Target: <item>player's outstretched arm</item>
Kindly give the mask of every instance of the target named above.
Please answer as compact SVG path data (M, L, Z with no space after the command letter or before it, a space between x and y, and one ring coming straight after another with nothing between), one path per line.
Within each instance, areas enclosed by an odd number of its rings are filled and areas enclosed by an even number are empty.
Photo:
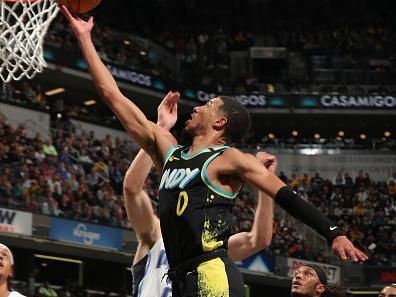
M166 153L170 146L177 142L172 135L148 120L141 110L130 100L123 95L119 89L116 82L109 71L101 60L95 48L91 38L91 32L94 25L92 16L86 21L72 16L66 7L62 5L60 9L67 19L78 40L90 72L93 78L96 88L105 102L112 110L120 121L129 135L147 152L153 157L158 166L161 166L162 158Z
M343 260L351 259L354 261L363 261L367 260L367 256L354 246L350 240L325 216L312 205L301 198L289 187L284 184L278 177L262 166L258 160L251 155L243 153L236 149L229 149L212 162L216 162L216 170L218 175L226 174L239 176L242 180L253 185L259 190L264 192L274 199L278 204L294 217L312 228L327 239L332 246L333 252Z
M258 197L256 210L252 230L249 232L241 232L230 237L228 245L228 253L231 259L235 261L242 260L267 247L270 243L272 239L273 229L273 199L265 193L261 191L258 191ZM277 167L277 161L275 156L262 152L258 152L256 157L267 169L274 173Z
M159 220L156 216L149 197L147 193L143 189L143 185L152 167L153 163L149 155L144 150L140 150L127 171L124 179L123 188L125 207L129 221L136 234L138 242L138 246L133 263L135 263L145 256L155 243L161 237Z
M127 171L124 180L123 185L125 206L128 218L137 236L139 244L134 259L134 263L140 260L152 247L161 235L159 221L153 210L148 194L143 189L144 183L152 167L153 163L149 155L142 150L140 150ZM177 102L176 97L172 96L173 92L169 92L162 101L158 108L158 119L157 124L167 130L171 129L177 121Z

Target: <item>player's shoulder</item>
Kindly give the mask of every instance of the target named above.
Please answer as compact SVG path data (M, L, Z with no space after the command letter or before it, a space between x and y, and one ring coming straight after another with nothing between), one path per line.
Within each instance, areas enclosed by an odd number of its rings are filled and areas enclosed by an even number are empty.
M246 162L246 154L238 149L236 148L230 147L224 151L214 161L214 167L218 169L223 172L230 173L235 172L233 171L238 170L243 167Z
M9 295L9 297L26 297L20 293L16 291L11 291Z
M172 147L178 145L178 143L175 137L167 130L152 122L150 122L152 128L155 135L155 141L150 148L150 149L154 151L159 148L159 152L162 157L165 156L166 152Z
M235 156L236 155L243 154L240 150L234 147L227 147L224 151L222 155L225 157Z
M231 148L226 149L221 156L228 161L235 162L243 161L246 158L252 156L251 154L242 152L242 151L234 147L229 147Z
M223 153L218 159L216 165L220 168L224 169L227 172L233 172L247 169L248 167L252 165L252 162L255 162L255 158L252 154L248 153L246 153L236 148L230 148L223 152Z

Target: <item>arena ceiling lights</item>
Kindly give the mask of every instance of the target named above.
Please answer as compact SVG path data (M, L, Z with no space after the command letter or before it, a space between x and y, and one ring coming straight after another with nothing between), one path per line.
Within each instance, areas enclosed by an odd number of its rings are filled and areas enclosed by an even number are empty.
M92 100L88 100L84 102L84 105L87 106L91 106L96 104L96 100L90 99Z
M55 88L57 89L50 90L46 92L45 93L46 96L52 96L65 92L65 89L63 88Z

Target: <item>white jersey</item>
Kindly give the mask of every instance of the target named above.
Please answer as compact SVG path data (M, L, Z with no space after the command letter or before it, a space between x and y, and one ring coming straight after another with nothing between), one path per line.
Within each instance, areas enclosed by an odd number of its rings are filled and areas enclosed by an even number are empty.
M172 297L172 292L171 284L166 274L169 270L169 266L165 251L162 236L150 250L147 255L134 265L132 266L133 288L133 297Z
M25 296L16 291L11 291L9 295L7 296L10 297L25 297Z

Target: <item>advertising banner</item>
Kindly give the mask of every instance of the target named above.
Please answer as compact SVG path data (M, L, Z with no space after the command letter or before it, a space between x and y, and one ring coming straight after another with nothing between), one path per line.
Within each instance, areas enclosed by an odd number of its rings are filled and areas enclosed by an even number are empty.
M32 213L25 212L12 210L10 209L0 208L0 232L13 233L27 235L32 236Z
M253 92L242 94L227 94L233 96L246 107L254 109L263 108L290 108L303 109L344 110L396 110L396 95L392 94L380 95L358 94L335 94L325 93L321 94L315 93L299 94L259 92ZM193 87L188 84L173 80L163 76L153 75L137 69L132 69L125 66L105 61L106 66L113 76L117 79L136 86L156 91L165 92L172 89L176 89L180 91L183 97L191 99L197 103L205 102L219 95L215 93L213 87L206 87L197 85ZM48 46L45 50L44 56L47 61L59 65L83 71L88 73L88 68L82 56L78 53L65 55L64 50Z
M368 109L391 110L396 110L396 96L392 96L391 94L382 96L378 95L362 95L356 94L352 95L348 94L325 94L319 95L301 94L297 96L297 104L296 108L307 108L330 109Z
M242 268L258 272L262 272L271 273L275 272L275 257L271 255L263 253L257 253L241 261L236 262L237 265Z
M75 221L67 220L56 218L51 218L50 239L55 240L77 243L89 246L93 246L114 249L118 250L122 248L122 242L123 234L121 229L96 225Z
M395 283L396 281L396 268L394 267L365 267L364 270L365 280L365 284L368 285L382 285L380 286L388 285L391 283Z

